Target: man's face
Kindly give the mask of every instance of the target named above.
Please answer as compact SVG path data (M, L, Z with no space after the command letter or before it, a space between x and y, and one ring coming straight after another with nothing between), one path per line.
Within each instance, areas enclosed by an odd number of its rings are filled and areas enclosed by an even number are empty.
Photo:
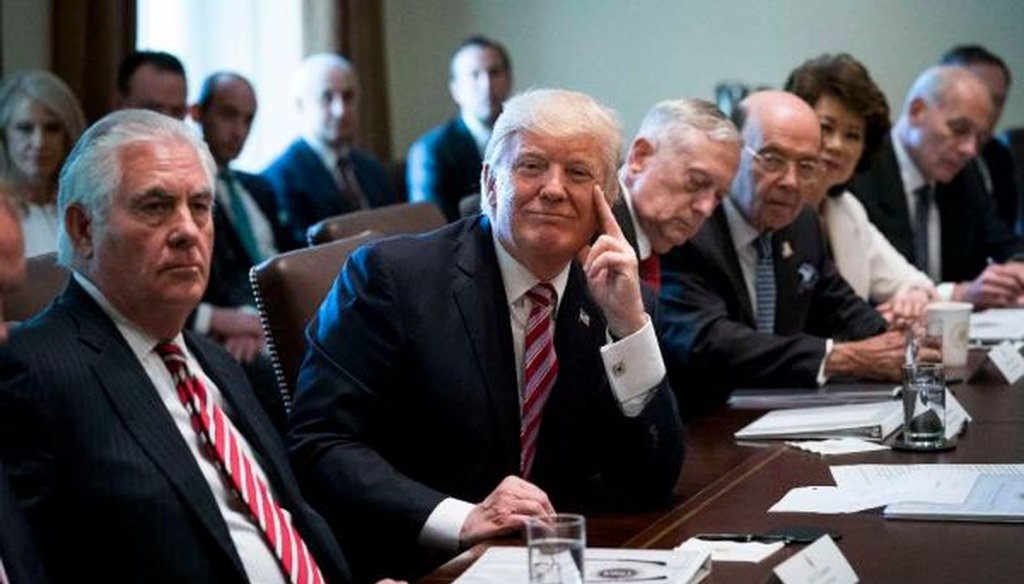
M3 300L5 294L23 280L25 272L24 247L20 222L13 210L5 201L5 193L0 192L0 343L6 342L8 334L4 313Z
M594 138L588 135L565 138L557 138L529 132L522 132L512 136L499 167L493 169L485 165L484 178L487 187L486 204L490 206L496 235L507 251L536 275L550 267L564 267L593 236L598 223L593 201L594 188L602 185L606 177L600 150Z
M664 254L674 247L681 245L696 233L728 192L739 165L740 143L709 140L702 132L690 131L684 146L666 144L656 147L644 138L638 138L631 149L627 163L626 176L632 198L633 208L641 228L650 240L655 253Z
M235 78L228 78L218 83L205 109L196 111L197 121L201 124L204 137L218 165L222 168L239 155L244 146L252 125L257 106L255 95L248 83Z
M65 132L59 119L47 108L38 102L28 99L23 99L15 106L9 125L3 129L5 140L11 160L18 171L27 181L44 183L55 182L59 167L69 149Z
M908 111L909 130L906 145L908 153L927 180L942 183L951 181L970 160L978 154L981 142L988 130L992 114L991 99L983 86L972 78L969 82L965 80L952 84L947 90L945 98L939 103L930 103L920 98L912 101Z
M90 237L75 242L78 257L85 257L87 274L120 312L135 322L145 322L152 319L151 311L163 311L186 316L199 302L207 286L213 237L212 209L213 197L210 181L195 150L186 142L176 140L158 143L150 142L125 145L119 152L122 174L120 187L113 197L106 223L91 222Z
M508 96L511 86L511 76L499 52L491 47L467 46L457 53L452 64L452 79L450 83L450 93L463 114L477 119L490 127L501 111L502 105Z
M752 226L762 232L778 230L790 224L803 208L806 191L816 185L817 177L799 169L818 169L818 155L821 143L819 123L813 111L802 102L796 103L787 98L782 100L762 100L759 107L751 109L743 130L746 146L741 157L740 169L734 182L733 196L736 203ZM786 163L781 170L771 169L772 161Z
M328 67L311 76L299 101L299 107L302 126L305 132L331 147L335 148L353 141L357 125L359 97L359 86L354 72L333 67Z
M970 71L986 86L990 93L993 106L991 119L990 132L994 129L1001 117L1009 89L1009 83L1002 69L995 65L984 63L975 63L965 67Z
M123 109L133 108L151 110L180 120L185 118L187 107L187 91L185 78L179 74L159 69L148 63L140 66L130 78L128 94L123 96L121 105Z

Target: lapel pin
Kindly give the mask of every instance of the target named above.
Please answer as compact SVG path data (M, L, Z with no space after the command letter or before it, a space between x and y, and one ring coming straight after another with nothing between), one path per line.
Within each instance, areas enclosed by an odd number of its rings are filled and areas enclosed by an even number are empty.
M580 309L579 318L579 322L585 326L589 327L590 323L590 318L588 314L582 309Z
M781 245L781 254L784 259L791 257L794 253L789 241L788 240L784 240Z

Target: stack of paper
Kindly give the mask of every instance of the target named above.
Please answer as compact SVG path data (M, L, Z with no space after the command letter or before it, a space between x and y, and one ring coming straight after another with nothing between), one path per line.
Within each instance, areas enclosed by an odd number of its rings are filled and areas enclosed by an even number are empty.
M787 439L857 437L880 441L901 427L903 419L902 402L890 400L884 402L779 410L769 412L735 433L736 439Z
M972 314L970 321L970 337L971 341L989 344L995 344L1005 340L1015 340L1024 339L1024 309L991 309Z

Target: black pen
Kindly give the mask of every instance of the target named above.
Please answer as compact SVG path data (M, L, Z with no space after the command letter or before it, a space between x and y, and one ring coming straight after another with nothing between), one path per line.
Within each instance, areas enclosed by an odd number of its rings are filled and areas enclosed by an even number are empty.
M778 542L788 543L793 540L792 536L780 534L721 533L707 533L694 536L698 539L709 541L753 542L759 542L763 543Z

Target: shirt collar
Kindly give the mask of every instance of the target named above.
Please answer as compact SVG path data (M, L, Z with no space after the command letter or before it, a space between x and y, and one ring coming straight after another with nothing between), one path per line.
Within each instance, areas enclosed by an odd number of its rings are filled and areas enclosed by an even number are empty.
M890 131L891 140L900 171L901 179L906 195L914 194L919 188L929 183L928 182L918 168L900 140L898 134L896 125Z
M478 151L482 158L492 133L492 128L488 127L473 116L469 115L461 114L461 118L467 128L477 147Z
M624 183L620 179L620 196L624 198L627 206L636 237L638 259L642 261L653 255L650 239L640 225L636 214L633 207L631 193Z
M731 237L737 249L743 249L752 244L761 234L749 223L736 206L732 198L727 198L722 205L725 213Z
M136 357L140 361L152 353L157 344L166 339L159 339L144 331L115 308L96 285L84 275L77 271L73 271L72 274L76 281L99 306L104 313L112 320ZM176 336L170 340L187 352L182 333L178 332Z
M524 294L541 281L514 258L503 246L497 237L496 231L492 229L492 238L507 299L508 304L512 305L520 301ZM548 282L554 287L557 294L556 312L563 299L571 265L571 261L561 272Z

